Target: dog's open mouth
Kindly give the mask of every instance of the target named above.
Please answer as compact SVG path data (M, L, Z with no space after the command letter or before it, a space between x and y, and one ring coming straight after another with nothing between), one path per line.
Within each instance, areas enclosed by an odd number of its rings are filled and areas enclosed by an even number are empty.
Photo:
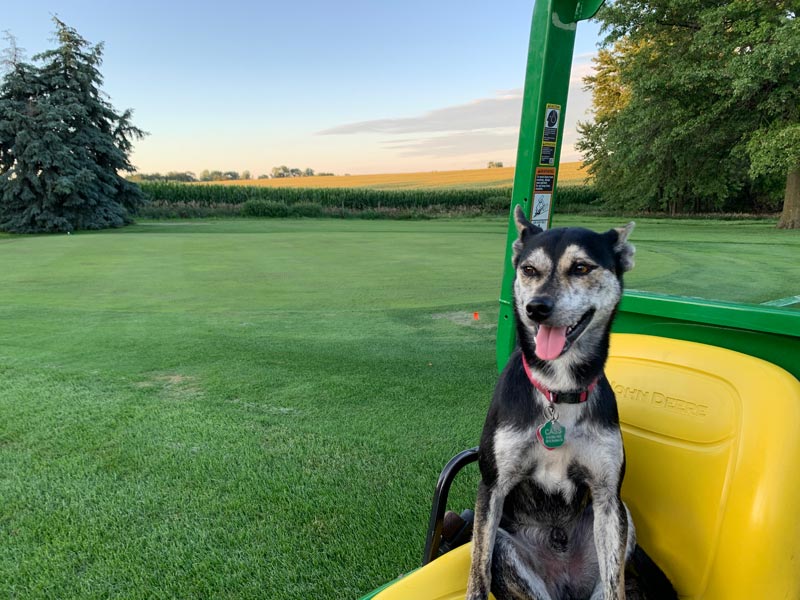
M552 360L562 355L569 347L584 331L593 317L595 310L590 308L574 325L566 327L555 327L539 324L535 339L536 348L535 349L537 357L543 360Z

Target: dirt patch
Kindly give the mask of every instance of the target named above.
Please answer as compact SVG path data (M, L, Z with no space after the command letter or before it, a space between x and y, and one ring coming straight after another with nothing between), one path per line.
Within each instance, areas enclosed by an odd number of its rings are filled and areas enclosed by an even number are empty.
M155 375L146 380L134 383L134 386L140 389L151 389L155 388L163 390L164 395L169 399L178 400L190 399L202 395L203 391L196 377L182 374L173 373L171 374L161 374Z
M475 318L475 313L463 311L451 311L453 312L437 313L431 314L431 318L435 320L440 320L442 319L450 321L458 325L485 328L489 328L493 326L493 324L481 318L480 314L478 312L478 319Z

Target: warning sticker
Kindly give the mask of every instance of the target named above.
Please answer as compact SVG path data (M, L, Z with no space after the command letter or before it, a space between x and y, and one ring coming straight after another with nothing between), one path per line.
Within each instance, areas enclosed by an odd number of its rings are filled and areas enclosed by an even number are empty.
M534 192L547 192L552 193L554 189L554 185L556 176L556 168L540 168L535 169L534 188Z
M561 105L553 104L546 104L543 128L542 144L539 164L546 165L555 165L555 154L558 137L558 133L560 122Z
M540 160L540 164L547 165L555 165L555 144L553 143L543 142L541 152Z
M543 230L547 230L548 226L550 211L552 200L552 194L535 194L533 200L532 212L530 222Z
M553 104L546 104L544 125L543 142L550 142L555 143L557 140L560 118L561 106Z
M552 203L552 198L557 172L555 168L539 167L535 169L534 179L533 200L531 215L531 222L543 230L547 230L548 226Z

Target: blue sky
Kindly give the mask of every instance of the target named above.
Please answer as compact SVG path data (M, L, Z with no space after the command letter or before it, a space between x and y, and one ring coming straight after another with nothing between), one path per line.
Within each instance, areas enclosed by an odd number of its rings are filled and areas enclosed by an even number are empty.
M53 44L51 15L56 14L92 43L104 42L104 89L117 109L134 108L134 123L151 134L136 144L132 162L142 171L250 170L254 176L279 165L343 173L407 172L483 167L492 159L513 165L533 1L380 0L331 2L304 0L293 3L267 1L110 3L85 0L30 0L4 5L0 29L11 32L29 57ZM581 22L578 29L562 160L578 159L573 149L575 119L585 119L589 98L581 89L580 77L588 72L598 38L597 24Z

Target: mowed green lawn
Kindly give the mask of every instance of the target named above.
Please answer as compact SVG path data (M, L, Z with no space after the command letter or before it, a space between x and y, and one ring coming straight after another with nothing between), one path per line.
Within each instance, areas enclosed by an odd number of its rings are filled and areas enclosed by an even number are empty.
M476 445L495 378L494 325L506 225L503 219L397 222L387 221L289 220L145 223L122 230L71 235L0 237L0 598L355 598L417 565L421 556L431 495L440 468L457 450ZM774 230L774 222L642 221L632 237L639 249L628 287L759 303L800 293L799 233ZM474 468L457 484L453 506L469 507L476 476ZM571 217L559 222L607 229L617 221Z

